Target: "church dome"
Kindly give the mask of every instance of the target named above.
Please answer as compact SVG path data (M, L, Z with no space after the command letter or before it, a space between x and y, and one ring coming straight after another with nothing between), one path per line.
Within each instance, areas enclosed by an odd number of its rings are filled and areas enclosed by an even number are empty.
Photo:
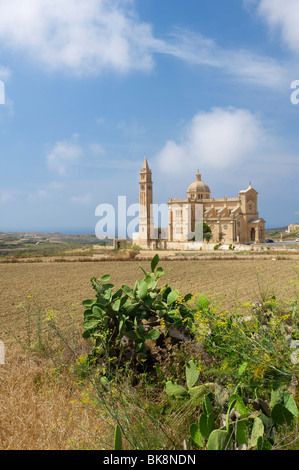
M204 198L209 198L210 196L210 189L208 185L201 180L201 174L197 172L196 177L196 181L195 181L188 187L187 194L191 196L197 196L202 193L203 197Z

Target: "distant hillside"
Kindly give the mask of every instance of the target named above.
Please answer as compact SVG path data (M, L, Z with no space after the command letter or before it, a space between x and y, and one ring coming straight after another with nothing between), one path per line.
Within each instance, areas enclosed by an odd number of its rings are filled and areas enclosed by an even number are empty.
M112 245L112 240L107 239L102 241L98 240L94 234L73 234L51 233L21 232L8 232L6 233L0 232L0 257L11 256L20 256L24 257L33 256L46 256L57 255L75 250L87 249L92 250L94 245Z
M271 232L285 232L287 230L288 226L283 226L285 227L281 227L267 228L265 231L266 233Z

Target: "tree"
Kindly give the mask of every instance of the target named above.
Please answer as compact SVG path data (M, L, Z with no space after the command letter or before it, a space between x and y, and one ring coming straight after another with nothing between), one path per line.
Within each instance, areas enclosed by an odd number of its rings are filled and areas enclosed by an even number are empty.
M201 235L203 239L209 241L212 237L212 231L210 226L205 222L198 222L195 227L195 237L193 237L193 240L200 241L201 241Z
M212 237L212 233L210 232L206 232L203 237L204 237L204 239L208 242L210 241Z

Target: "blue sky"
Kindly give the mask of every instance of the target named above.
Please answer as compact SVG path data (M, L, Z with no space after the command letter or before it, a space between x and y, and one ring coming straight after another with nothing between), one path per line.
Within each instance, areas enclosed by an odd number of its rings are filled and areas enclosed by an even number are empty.
M296 221L298 212L299 106L291 102L291 83L299 78L298 62L299 50L299 4L297 0L186 0L84 0L0 0L0 79L5 86L5 104L0 104L0 231L34 231L93 232L98 221L94 211L99 204L112 204L117 208L117 197L126 195L128 204L138 203L139 172L146 154L153 173L155 203L166 203L169 197L183 197L198 168L214 197L235 196L251 182L259 194L259 211L268 228L287 225Z

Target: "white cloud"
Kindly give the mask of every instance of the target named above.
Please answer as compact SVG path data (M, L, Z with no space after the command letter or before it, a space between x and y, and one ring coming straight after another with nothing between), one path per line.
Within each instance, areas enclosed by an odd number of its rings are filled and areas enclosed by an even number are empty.
M283 89L282 85L289 82L289 77L286 71L287 64L282 64L273 58L266 56L257 54L248 50L238 49L232 49L221 47L214 41L204 36L181 29L177 29L172 36L172 40L168 44L164 43L164 50L161 48L160 52L172 55L191 64L196 66L215 68L235 77L240 81L267 88L278 89Z
M97 74L107 70L112 70L118 73L125 73L133 70L149 71L153 68L155 54L164 54L173 56L195 66L215 68L235 77L239 80L256 85L278 89L285 79L285 67L272 58L239 49L227 49L217 44L211 39L196 33L176 28L166 39L159 39L154 36L151 24L141 21L136 11L135 0L30 0L0 0L0 35L1 47L21 53L50 70L66 70L81 76ZM262 0L265 9L269 3L277 4L281 0Z
M259 118L246 109L237 109L231 108L225 109L219 108L215 108L208 112L201 112L195 115L186 128L184 136L180 142L168 141L156 157L158 168L166 173L179 174L184 174L192 169L203 168L216 168L219 170L235 165L239 166L243 162L260 152L270 145L270 139L267 131Z
M129 0L87 0L83 1L73 0L18 0L0 0L0 35L1 45L17 51L21 51L51 69L67 69L79 75L84 75L102 71L111 68L121 72L126 72L131 69L148 70L152 68L152 57L149 48L154 47L157 41L153 38L150 24L140 22L133 8L133 2Z
M68 168L78 162L82 154L82 150L80 146L76 143L67 141L61 141L57 142L51 152L46 157L49 168L54 171L58 172L61 176L66 174Z
M260 0L258 7L258 12L266 21L271 29L272 30L279 30L284 44L292 51L299 54L299 4L298 0Z

